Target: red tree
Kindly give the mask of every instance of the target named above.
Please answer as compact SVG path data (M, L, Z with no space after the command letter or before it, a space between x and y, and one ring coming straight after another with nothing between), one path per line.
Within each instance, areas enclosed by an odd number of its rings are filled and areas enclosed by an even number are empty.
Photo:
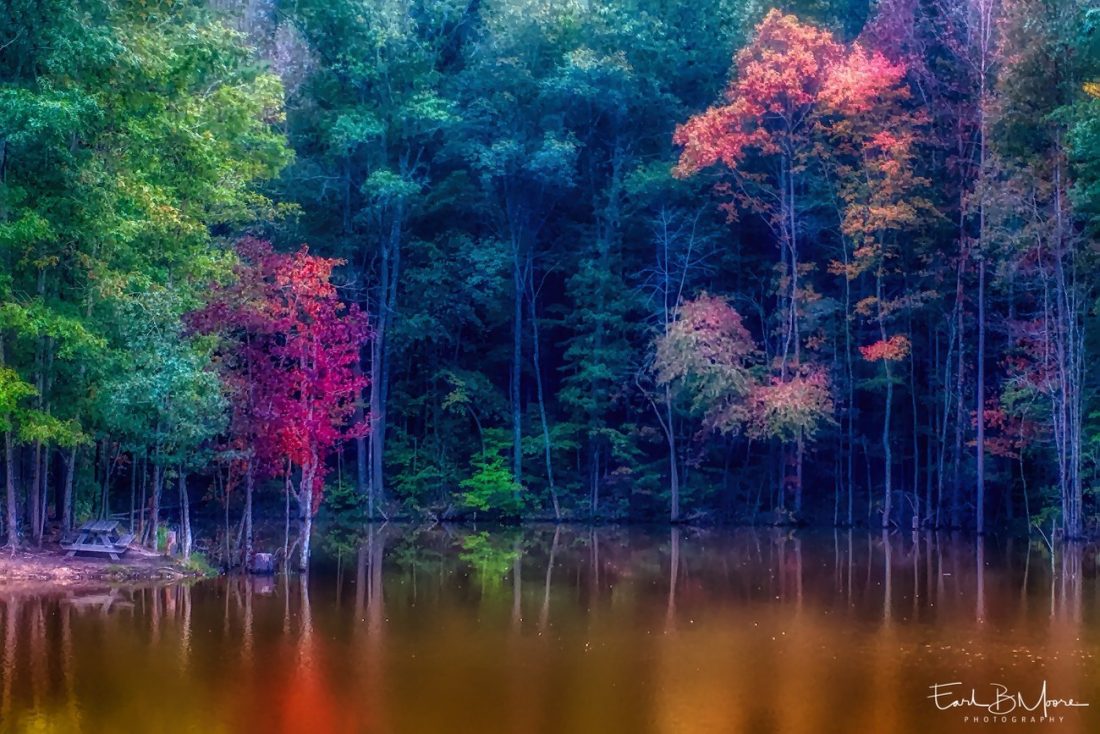
M227 496L243 477L245 488L245 503L242 520L243 560L246 566L251 562L253 549L253 496L257 475L270 476L278 472L280 464L273 457L261 455L260 451L271 447L260 439L267 434L266 417L271 413L260 388L260 377L267 370L268 348L275 330L264 303L268 298L262 263L272 255L270 244L263 240L247 237L239 241L237 247L239 258L230 283L214 285L205 307L189 315L190 326L197 332L220 335L222 342L216 356L219 372L230 401L231 413L229 432L221 446L221 454L228 459Z
M262 376L265 394L271 397L270 433L264 439L272 443L270 454L286 458L288 472L297 467L299 475L297 494L301 521L300 546L300 571L308 570L312 517L321 503L327 457L341 441L364 434L366 425L347 425L367 379L355 371L361 343L368 335L367 321L354 304L349 306L341 302L331 281L332 270L340 261L311 256L305 246L292 255L270 255L269 297L265 303L276 332L269 346L268 370Z
M308 570L312 519L322 500L327 458L342 441L362 435L368 426L349 424L357 401L368 380L355 372L361 342L370 336L366 316L355 306L342 303L331 281L332 271L341 261L310 255L305 245L293 254L275 253L268 242L246 237L238 246L240 261L232 284L215 288L207 307L193 315L194 326L203 331L220 333L226 341L221 353L223 372L233 403L231 447L236 449L247 478L246 522L250 527L251 487L255 473L284 476L299 505L300 533L300 570Z

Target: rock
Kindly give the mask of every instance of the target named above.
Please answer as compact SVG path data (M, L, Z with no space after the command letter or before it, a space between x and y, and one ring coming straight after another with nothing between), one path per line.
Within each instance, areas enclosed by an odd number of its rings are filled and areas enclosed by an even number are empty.
M254 593L265 596L275 595L276 587L275 579L271 576L253 576L250 580Z
M270 575L275 573L275 563L273 554L269 553L254 553L249 571L253 574L262 575Z

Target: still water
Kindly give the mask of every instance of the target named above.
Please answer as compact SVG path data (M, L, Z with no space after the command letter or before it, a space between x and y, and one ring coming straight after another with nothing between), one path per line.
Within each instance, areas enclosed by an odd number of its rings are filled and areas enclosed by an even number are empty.
M426 732L605 733L806 732L1100 731L1100 595L1093 552L1081 549L1054 559L1025 542L928 536L736 530L540 528L482 531L464 527L421 529L380 527L302 584L297 578L235 578L98 593L0 591L0 732ZM1048 703L1072 698L1091 707L1064 706L1028 711L1020 707L984 724L988 709L965 705L941 711L929 697L933 684L962 684L942 689L941 705L963 701L975 687L979 704L995 700L994 682L1033 707L1046 687Z

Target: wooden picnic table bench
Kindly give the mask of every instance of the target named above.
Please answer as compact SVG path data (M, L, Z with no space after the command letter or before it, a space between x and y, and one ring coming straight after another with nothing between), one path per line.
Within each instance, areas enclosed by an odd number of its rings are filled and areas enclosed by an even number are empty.
M120 535L118 531L120 523L115 520L97 520L84 523L79 529L76 540L70 543L61 543L62 548L68 551L66 557L73 557L78 552L83 552L109 555L112 560L118 561L120 554L125 553L134 537L132 534Z

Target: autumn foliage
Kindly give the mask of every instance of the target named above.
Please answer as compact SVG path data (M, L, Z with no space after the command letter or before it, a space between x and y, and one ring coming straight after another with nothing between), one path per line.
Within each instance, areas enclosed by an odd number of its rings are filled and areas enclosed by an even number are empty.
M766 156L788 154L797 144L797 139L809 132L813 112L830 71L840 58L842 51L829 32L801 22L795 17L772 9L757 27L753 41L736 55L734 61L737 75L725 92L726 103L708 109L677 128L673 141L683 148L676 169L677 175L691 175L704 168L720 163L733 170L739 170L750 151Z
M658 383L675 385L689 395L694 411L705 415L708 424L723 430L730 430L742 424L746 419L744 398L756 387L751 367L758 358L758 350L739 313L722 298L703 293L693 300L685 302L665 334L657 341L654 367Z
M761 360L759 350L736 310L723 298L703 293L695 299L684 303L666 333L657 342L654 369L659 384L672 384L689 396L693 410L703 416L706 427L726 433L742 433L757 439L776 438L789 441L802 436L811 438L831 413L833 405L825 372L807 366L785 378L768 372Z
M829 422L833 411L833 403L827 374L819 368L807 367L785 379L774 375L754 387L748 399L746 434L757 439L776 438L786 441L794 441L801 437L812 440L821 426Z
M304 246L294 253L277 253L264 241L247 237L238 244L239 261L233 282L214 288L207 306L190 317L195 330L221 335L220 365L233 402L232 446L253 450L245 458L266 476L284 475L290 483L297 474L297 496L302 517L308 520L321 504L327 458L342 441L366 433L367 423L350 424L358 398L368 381L356 371L360 347L369 335L367 319L356 306L343 303L330 279L338 260L312 256Z
M888 336L888 320L905 310L905 302L892 296L892 276L897 272L899 236L916 225L931 206L919 193L928 183L913 173L922 118L908 110L907 66L857 42L847 45L837 42L829 32L772 9L756 28L753 39L734 59L735 73L726 90L724 102L696 115L675 130L674 141L683 148L674 173L683 177L719 165L726 175L717 188L731 217L743 210L761 218L773 233L782 255L776 286L778 319L773 370L738 402L735 422L728 402L717 410L756 437L774 437L798 443L800 463L802 445L833 412L828 373L803 354L812 354L820 342L807 317L807 305L817 301L817 293L799 283L813 267L801 263L806 212L816 205L805 193L804 180L827 180L839 219L844 257L829 264L828 271L851 281L866 276L873 294L862 299L854 312L874 323L881 338L858 349L864 360L885 365L888 404L893 396L888 364L906 358L912 345L905 335Z
M859 347L860 352L863 359L870 362L884 361L899 361L904 359L908 356L910 349L910 342L907 336L901 335L894 335L884 340L880 340L868 345Z
M832 402L827 372L800 357L804 346L810 351L817 341L808 334L803 345L803 307L814 295L797 284L804 270L799 263L799 217L804 208L797 200L798 181L821 156L822 144L833 132L846 128L850 133L863 128L849 120L868 116L882 99L897 95L905 69L855 44L849 48L837 42L829 32L772 9L757 26L752 41L734 57L735 74L725 92L725 101L695 116L677 128L673 139L682 149L675 173L685 177L719 164L733 179L719 184L719 192L730 197L724 208L735 216L739 209L761 216L774 233L781 250L784 275L779 282L780 305L785 312L778 337L777 362L738 400L736 410L728 402L717 411L720 425L738 425L753 435L794 441L813 436L818 425L832 413ZM896 163L903 140L880 136L858 142L861 151L880 159L885 170ZM867 229L867 218L884 214L879 207L867 204L855 218Z

